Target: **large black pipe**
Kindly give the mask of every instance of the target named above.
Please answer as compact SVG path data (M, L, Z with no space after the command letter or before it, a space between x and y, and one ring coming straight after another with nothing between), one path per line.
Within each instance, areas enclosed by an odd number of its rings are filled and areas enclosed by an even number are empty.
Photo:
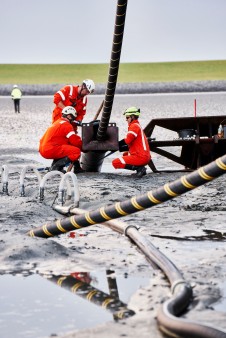
M121 50L123 38L125 21L126 15L127 4L127 0L118 0L117 7L115 23L115 27L114 31L111 57L109 69L108 81L106 90L105 95L103 111L100 122L97 134L97 140L104 140L106 133L111 114L114 97L117 81L119 67L120 61Z
M126 15L127 4L127 0L118 0L116 13L115 26L114 31L112 48L111 57L109 68L108 80L107 85L103 107L103 111L100 122L98 128L96 138L97 141L104 141L106 134L111 114L117 80L120 61L121 50L123 38L125 21ZM106 151L100 152L90 151L82 154L81 165L84 170L88 172L100 172L104 159L104 155Z
M179 179L165 185L153 191L149 191L145 194L133 197L130 199L107 206L91 211L87 211L84 215L74 216L56 221L51 223L47 223L40 227L29 231L27 235L46 238L64 233L73 230L99 223L101 223L137 212L169 200L206 183L220 176L226 172L226 154L213 162L185 176L183 176Z
M171 337L196 338L226 338L226 333L218 328L202 324L198 322L191 321L182 318L178 318L188 307L192 300L192 286L184 279L182 274L174 264L146 238L139 232L136 226L128 225L122 221L112 220L103 224L111 229L127 236L135 243L146 257L149 262L158 266L164 273L170 282L172 297L163 304L158 311L157 315L157 319L160 330ZM54 209L61 213L81 214L87 211L76 208L72 209L59 206Z

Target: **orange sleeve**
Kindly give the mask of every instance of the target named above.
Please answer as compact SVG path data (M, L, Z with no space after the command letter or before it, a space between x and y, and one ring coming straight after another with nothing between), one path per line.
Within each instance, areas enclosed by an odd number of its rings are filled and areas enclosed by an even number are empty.
M56 104L57 104L61 101L65 102L67 98L68 100L69 90L69 86L64 86L66 87L61 88L59 91L54 94L53 102Z
M125 138L125 141L128 146L138 135L139 131L139 127L134 124L130 126L129 125L129 129Z
M81 137L73 133L69 138L69 142L70 144L75 146L79 148L81 151L82 147L82 142Z

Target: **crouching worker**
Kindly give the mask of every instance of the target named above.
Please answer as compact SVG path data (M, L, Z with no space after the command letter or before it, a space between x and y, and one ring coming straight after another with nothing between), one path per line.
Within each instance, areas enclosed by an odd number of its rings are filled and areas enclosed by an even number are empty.
M126 145L127 145L129 150L128 152L124 152L122 157L114 159L112 162L113 167L116 169L123 169L132 170L136 171L136 176L139 177L146 175L146 170L145 166L149 163L151 158L149 144L147 139L138 120L140 113L140 109L134 107L130 107L122 114L126 116L125 117L128 124L128 131L126 136L124 140L119 142L119 150L123 149L122 141Z
M52 124L47 130L41 139L40 144L39 151L42 156L47 159L54 159L50 170L57 170L65 173L63 168L70 163L73 162L74 168L75 173L83 172L83 170L80 166L79 160L81 153L82 145L82 141L80 136L76 135L74 130L72 126L72 123L75 119L77 115L75 108L68 106L62 110L62 117Z

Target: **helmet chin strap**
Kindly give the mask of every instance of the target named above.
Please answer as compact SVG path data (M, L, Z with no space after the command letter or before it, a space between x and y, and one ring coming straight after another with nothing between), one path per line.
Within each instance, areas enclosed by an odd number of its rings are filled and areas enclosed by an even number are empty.
M129 116L131 117L131 122L135 120L136 120L135 116L133 115Z

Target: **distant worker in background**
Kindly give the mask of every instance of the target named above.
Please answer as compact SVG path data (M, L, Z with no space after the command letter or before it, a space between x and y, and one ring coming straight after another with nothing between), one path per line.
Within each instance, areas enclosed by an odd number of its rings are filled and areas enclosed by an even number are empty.
M65 173L64 167L72 162L74 166L74 173L84 172L80 165L79 160L81 153L82 145L82 141L80 136L76 135L74 130L72 126L72 122L74 121L77 116L76 109L70 106L66 106L62 111L62 117L60 118L51 125L44 134L40 141L39 151L42 156L47 159L54 159L50 170L58 170Z
M16 84L15 86L14 84L11 94L12 99L14 102L15 113L20 113L20 101L22 96L22 92L21 91Z
M147 139L138 120L140 113L140 109L134 107L130 107L122 114L125 115L128 126L128 130L127 134L125 138L119 142L119 150L123 150L123 146L128 146L128 151L124 152L122 157L114 159L112 162L112 164L115 169L119 169L136 170L136 177L141 177L146 175L146 170L145 166L150 162L151 158L149 144Z
M54 101L55 107L52 114L52 123L53 123L60 118L62 114L62 110L67 106L71 106L75 108L77 112L77 116L74 122L73 121L73 125L75 132L77 129L77 125L81 125L81 123L86 113L87 103L87 95L93 93L95 89L95 83L90 79L85 79L81 85L75 86L71 85L67 85L54 94Z

